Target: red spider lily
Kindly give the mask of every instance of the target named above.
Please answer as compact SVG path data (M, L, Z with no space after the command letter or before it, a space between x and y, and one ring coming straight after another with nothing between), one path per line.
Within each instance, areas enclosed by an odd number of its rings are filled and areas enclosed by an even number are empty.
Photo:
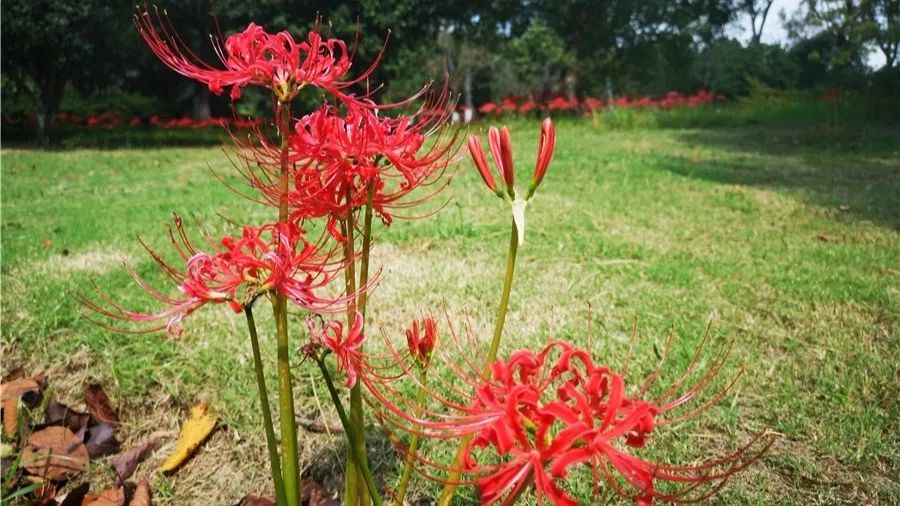
M504 99L500 106L501 111L506 112L515 112L517 109L516 98L509 96L504 98Z
M335 355L339 372L345 372L347 376L346 386L351 389L355 386L362 355L362 347L365 341L365 336L363 332L363 318L360 313L356 312L348 334L344 336L344 325L338 321L328 321L323 323L321 330L315 328L311 320L307 322L312 336L312 341L326 347Z
M578 106L578 101L574 98L570 100L560 96L558 96L549 102L548 107L551 110L559 110L568 111L575 110Z
M475 135L470 136L468 143L469 152L486 186L502 198L518 198L514 186L514 171L511 142L508 128L504 126L501 130L494 127L489 128L489 144L492 157L500 175L505 183L506 189L505 193L498 188L492 172L485 156L481 142ZM555 149L555 130L551 119L546 117L541 126L541 136L538 148L538 154L532 180L524 200L529 200L544 178Z
M500 112L500 107L496 104L492 102L487 102L478 107L478 112L482 114L491 114Z
M511 504L533 483L539 505L544 499L555 505L575 505L565 481L574 470L585 467L595 479L595 493L599 493L600 476L617 495L648 505L654 501L689 502L705 499L719 490L732 475L748 466L766 451L772 441L763 432L732 454L700 464L682 466L648 460L634 453L651 442L655 427L683 421L707 409L723 397L733 385L736 377L708 400L679 415L669 414L693 401L710 385L725 364L729 349L723 348L693 386L683 387L698 363L702 342L686 371L656 399L643 399L659 375L659 367L637 391L627 392L625 376L593 361L589 353L562 341L554 341L540 351L520 350L491 364L488 379L473 371L472 362L479 372L478 357L468 356L479 347L463 345L451 331L457 346L456 357L441 352L437 355L467 385L475 385L474 394L467 393L466 386L444 385L444 395L418 381L403 356L395 352L393 365L401 368L405 377L427 392L440 407L422 409L423 416L412 415L411 403L395 385L395 377L382 372L388 366L366 357L359 376L373 398L371 404L385 426L436 439L451 439L474 436L464 455L463 472L472 477L480 492L482 504ZM419 463L442 470L450 469L417 455Z
M518 108L518 112L521 114L526 114L537 108L537 104L533 98L529 98L526 102L522 103Z
M591 110L596 110L602 108L604 105L604 101L595 97L586 97L583 103L586 109Z
M351 57L344 42L336 39L325 39L316 31L310 31L305 41L298 42L286 31L270 34L253 22L242 32L229 36L223 43L220 38L213 37L213 46L223 68L217 68L203 61L185 45L166 17L143 10L135 14L135 24L142 37L156 56L164 63L179 74L206 84L213 93L221 94L225 87L232 86L231 99L239 99L243 86L254 85L270 88L281 101L290 101L304 85L312 85L330 92L340 98L348 98L339 91L367 78L374 69L374 65L354 80L342 81L351 66Z
M328 284L333 277L335 268L329 264L327 256L321 255L316 245L307 242L301 229L294 223L274 223L256 227L244 227L241 237L223 237L213 254L197 250L185 233L180 220L176 215L175 225L178 235L170 230L170 238L176 250L185 263L184 271L173 266L154 251L147 248L152 257L178 286L180 296L174 297L168 296L152 287L129 266L128 271L141 288L152 296L171 307L158 313L145 313L128 310L100 292L111 308L80 298L87 307L107 317L125 321L143 322L166 321L163 325L143 330L149 332L165 328L172 336L180 336L184 329L180 327L181 320L208 303L228 303L236 313L260 295L272 291L282 294L297 305L317 310L329 309L341 300L317 297L313 291Z
M554 154L556 139L554 126L550 118L546 118L542 123L540 140L538 146L538 155L532 180L529 190L528 196L529 198L542 181Z
M446 112L440 116L430 114L422 121L417 115L393 117L379 115L376 108L348 107L343 117L334 106L326 105L298 120L288 138L289 146L288 161L292 184L287 196L293 219L328 216L328 230L339 240L344 239L335 225L353 211L367 204L370 189L373 209L386 225L392 223L394 210L410 207L440 192L449 181L443 177L455 158L457 129L442 129L448 118L445 92L438 98L428 101L422 110L433 111L438 108ZM268 142L258 131L254 145L237 139L241 156L247 164L241 168L250 185L260 190L263 202L276 206L283 196L277 178L281 169L280 148ZM430 188L416 200L405 200L410 193L420 188ZM426 138L435 134L435 140L426 145Z
M422 367L427 367L430 361L437 339L437 326L435 320L430 316L422 319L421 324L421 328L418 320L414 320L410 328L406 331L407 343L411 357Z

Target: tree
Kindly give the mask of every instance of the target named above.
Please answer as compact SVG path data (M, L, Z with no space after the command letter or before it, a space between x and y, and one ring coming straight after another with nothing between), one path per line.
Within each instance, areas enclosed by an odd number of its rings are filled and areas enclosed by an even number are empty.
M750 18L750 23L752 35L751 44L756 45L760 43L762 34L767 18L769 12L774 0L740 0L738 7L746 13Z
M45 146L49 141L48 132L67 86L72 84L84 87L109 81L120 52L112 50L118 37L124 34L121 9L104 0L9 0L3 3L2 29L4 45L2 56L2 68L5 80L9 80L4 91L28 96L35 108L37 119L37 141Z
M863 25L862 30L867 39L871 40L876 47L881 50L885 58L885 65L887 69L892 69L897 60L900 43L900 0L863 0L860 11Z

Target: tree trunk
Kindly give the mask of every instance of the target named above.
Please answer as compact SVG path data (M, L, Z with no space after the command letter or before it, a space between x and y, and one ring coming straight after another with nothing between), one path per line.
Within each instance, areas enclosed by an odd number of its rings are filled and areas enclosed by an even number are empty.
M49 146L50 142L50 131L55 116L59 109L65 87L65 80L54 75L48 77L42 84L40 88L40 95L37 110L36 141L40 146L45 147Z
M464 101L467 108L474 111L473 95L472 70L471 65L466 65L464 72Z
M192 110L193 120L203 120L209 118L211 114L210 109L210 92L207 86L198 83L194 88Z

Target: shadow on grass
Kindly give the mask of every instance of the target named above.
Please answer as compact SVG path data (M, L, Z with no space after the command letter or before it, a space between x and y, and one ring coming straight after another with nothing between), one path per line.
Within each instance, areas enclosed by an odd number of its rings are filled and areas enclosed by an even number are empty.
M707 130L686 131L678 134L678 139L691 146L701 146L729 152L736 156L723 160L699 160L685 156L674 156L675 162L663 164L664 168L678 174L718 182L801 192L808 203L831 210L837 216L846 215L900 231L900 130L861 127L856 129L785 129L771 128Z

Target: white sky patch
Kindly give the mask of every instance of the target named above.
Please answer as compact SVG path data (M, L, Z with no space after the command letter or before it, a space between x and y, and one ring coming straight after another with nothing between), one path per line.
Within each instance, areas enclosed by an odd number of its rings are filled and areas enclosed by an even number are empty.
M774 0L767 17L761 38L761 42L768 44L776 44L784 46L788 43L788 35L781 18L782 11L789 19L800 9L801 0ZM725 33L745 43L749 41L752 35L750 16L742 13L735 24ZM873 69L880 69L885 63L884 53L874 47L868 56L867 64Z

